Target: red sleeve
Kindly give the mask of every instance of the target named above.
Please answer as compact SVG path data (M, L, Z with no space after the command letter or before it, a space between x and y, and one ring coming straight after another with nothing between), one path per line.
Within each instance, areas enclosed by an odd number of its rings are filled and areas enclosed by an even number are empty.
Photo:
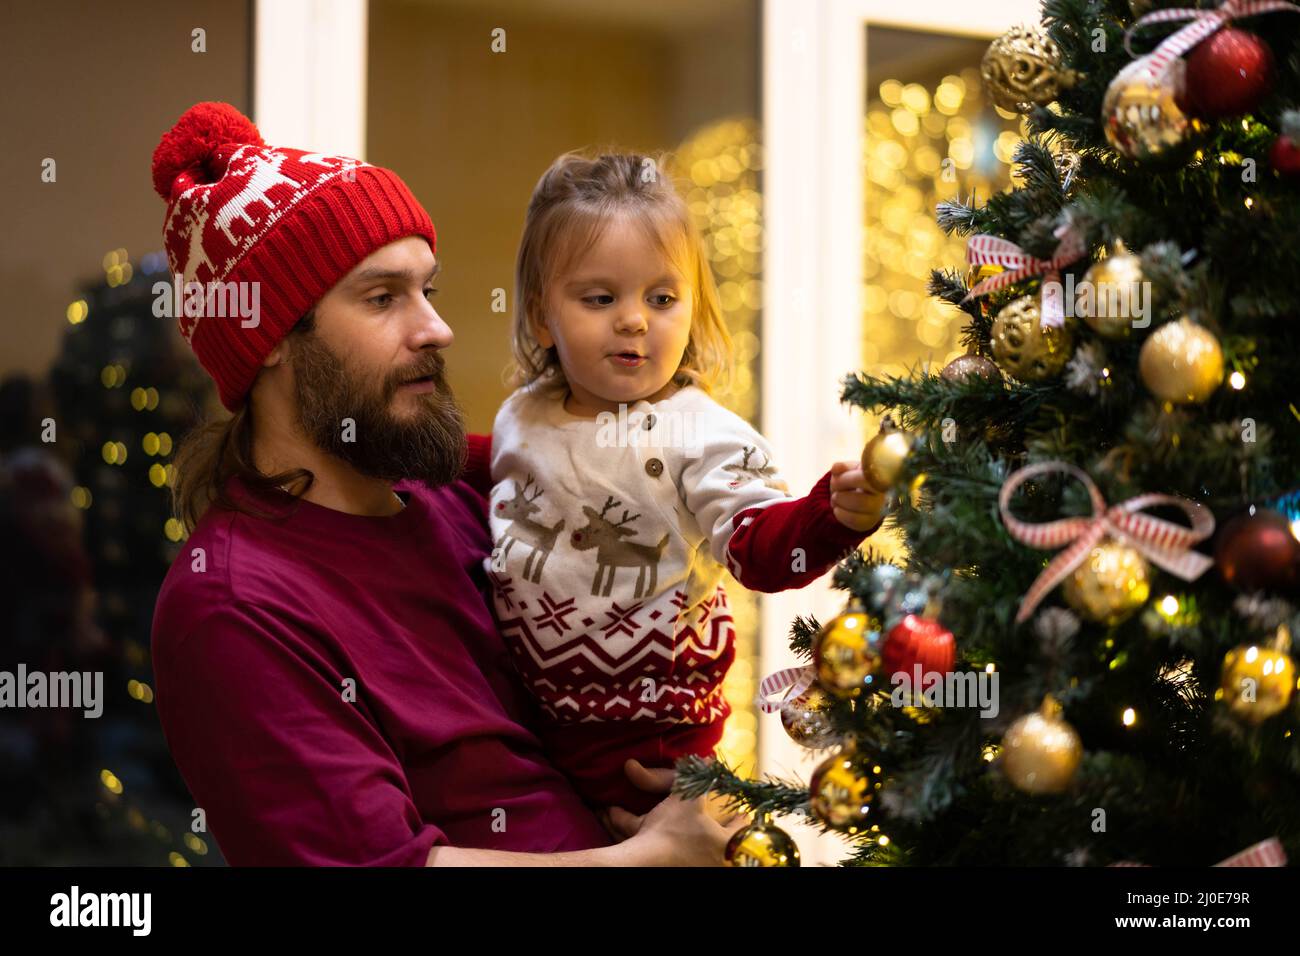
M744 586L752 590L769 593L805 586L818 578L879 527L879 523L869 531L863 532L844 526L834 515L830 497L831 474L828 470L804 498L741 511L733 519L734 530L728 542L728 568ZM802 562L797 561L796 549L803 549Z
M489 497L493 484L491 477L492 435L467 434L468 449L467 462L461 478L485 498Z
M189 634L154 658L158 713L171 753L216 842L231 865L335 865L424 866L431 846L449 842L439 828L420 819L400 762L365 710L365 688L357 688L355 703L343 697L343 676L318 646L268 610L234 602L215 609Z

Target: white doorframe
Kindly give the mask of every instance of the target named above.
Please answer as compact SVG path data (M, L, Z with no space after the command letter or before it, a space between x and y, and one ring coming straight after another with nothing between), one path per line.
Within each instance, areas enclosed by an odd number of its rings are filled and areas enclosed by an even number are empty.
M863 139L865 126L866 28L868 24L991 38L1018 23L1039 22L1038 0L1001 0L987 5L960 0L917 0L905 5L889 0L764 0L762 65L765 245L763 265L762 362L762 425L797 490L805 491L837 460L858 458L862 445L861 417L839 402L840 380L861 368L863 256ZM806 590L766 596L762 599L760 657L763 674L796 663L788 647L790 625L796 616L814 614L824 622L843 606L843 593L830 590L828 576ZM759 770L806 782L816 762L784 733L776 716L764 716L759 728ZM838 842L788 818L780 822L799 843L807 863L833 863L844 855Z
M365 159L368 0L256 0L254 31L254 119L266 143Z

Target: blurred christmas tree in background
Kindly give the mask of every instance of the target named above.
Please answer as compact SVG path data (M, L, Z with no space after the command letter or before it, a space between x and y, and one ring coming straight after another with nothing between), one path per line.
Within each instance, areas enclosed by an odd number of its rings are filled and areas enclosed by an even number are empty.
M191 832L192 801L172 762L152 707L150 631L157 590L182 540L182 527L170 516L170 459L176 440L193 425L211 395L210 383L176 333L174 321L154 315L155 283L170 281L162 253L146 255L134 266L123 248L105 254L104 276L68 306L66 338L45 382L13 377L3 385L6 432L0 452L0 520L20 558L4 581L6 624L0 631L0 656L8 670L20 661L31 672L103 672L102 714L85 718L82 711L52 708L13 711L0 745L0 865L181 865L222 862L207 834Z
M735 865L798 865L797 848L772 820L793 812L852 840L851 864L1277 865L1300 854L1300 716L1291 635L1300 625L1300 327L1300 249L1290 242L1300 207L1300 6L1283 0L1251 0L1191 11L1096 0L1046 0L1042 24L1011 31L991 44L981 70L990 98L1025 115L1029 136L1015 148L1015 187L987 198L940 203L939 226L966 239L970 272L934 271L930 294L964 313L966 356L900 377L851 376L843 385L846 403L891 416L863 453L866 475L897 502L890 520L905 537L906 562L893 566L869 550L849 556L834 574L850 603L833 621L796 620L790 646L806 662L765 679L762 704L797 742L827 753L806 787L795 781L742 779L716 759L681 762L677 790L689 796L712 790L756 815L727 851Z

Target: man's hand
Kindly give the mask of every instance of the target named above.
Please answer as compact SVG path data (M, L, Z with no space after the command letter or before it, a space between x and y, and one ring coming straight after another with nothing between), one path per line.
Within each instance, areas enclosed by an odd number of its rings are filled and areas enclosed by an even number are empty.
M625 771L631 783L648 792L667 794L666 798L646 814L639 817L619 807L609 807L601 816L602 821L614 837L626 840L624 846L629 853L629 865L654 866L717 866L723 864L723 851L732 834L748 822L743 815L731 815L725 824L716 819L716 815L726 815L720 807L700 799L685 800L670 793L676 773L668 768L647 768L631 758L625 765Z
M869 531L877 525L883 516L886 502L884 494L873 490L867 485L860 461L841 461L832 464L830 488L834 516L845 526L860 531Z

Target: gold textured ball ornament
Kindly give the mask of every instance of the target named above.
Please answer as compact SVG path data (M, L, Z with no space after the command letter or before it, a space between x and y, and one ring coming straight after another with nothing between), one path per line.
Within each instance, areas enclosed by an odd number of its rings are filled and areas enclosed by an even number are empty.
M996 105L1007 111L1022 112L1030 105L1046 105L1057 98L1061 89L1074 83L1074 74L1061 66L1062 52L1041 24L1016 26L993 41L987 49L981 61L981 74L985 87Z
M831 746L835 741L836 735L829 713L834 703L834 698L814 683L795 699L788 698L781 704L780 713L782 725L791 739L802 746L812 749L821 749Z
M1093 548L1080 566L1063 583L1062 589L1066 602L1077 612L1091 621L1109 626L1121 623L1144 605L1149 597L1151 572L1148 562L1138 551L1118 541L1107 540Z
M735 867L800 867L800 855L797 845L789 835L771 822L768 814L763 814L757 820L733 834L725 847L724 858L727 865Z
M1131 334L1136 313L1142 302L1142 284L1145 280L1140 257L1128 251L1122 242L1117 242L1113 253L1089 268L1076 294L1075 313L1091 328L1101 336L1112 339L1124 339Z
M892 488L911 449L914 438L911 434L897 427L887 415L882 421L879 432L865 445L861 458L862 469L867 485L877 492L884 493Z
M1072 780L1082 757L1082 743L1076 731L1061 717L1059 704L1049 695L1039 711L1025 715L1013 723L1002 738L1001 763L1004 774L1015 787L1029 794L1050 794L1063 792Z
M1184 60L1176 58L1163 70L1155 66L1148 55L1131 62L1115 75L1103 98L1102 119L1105 136L1111 147L1127 158L1141 161L1177 160L1203 128L1203 124L1186 114L1178 104L1183 82Z
M1216 700L1222 701L1234 716L1248 723L1257 724L1283 711L1290 702L1297 685L1297 673L1295 663L1287 652L1289 645L1289 635L1284 627L1279 629L1281 637L1270 644L1245 644L1237 646L1225 655L1219 688L1215 693Z
M1219 342L1211 331L1184 317L1160 326L1144 343L1139 354L1139 373L1148 390L1157 397L1176 404L1197 404L1205 402L1221 384L1224 377L1224 358Z
M1037 296L1028 295L1013 300L1002 308L994 319L991 331L991 345L994 359L1002 370L1023 382L1039 382L1059 375L1069 360L1073 346L1073 336L1068 319L1065 326L1042 328L1040 306Z
M841 698L858 696L864 688L870 688L875 683L881 667L882 622L860 605L854 604L823 626L815 637L813 644L813 657L818 683L824 690Z
M852 746L820 763L813 773L809 783L810 808L814 816L823 823L841 832L854 834L866 828L877 793L883 785L882 767L871 757Z

